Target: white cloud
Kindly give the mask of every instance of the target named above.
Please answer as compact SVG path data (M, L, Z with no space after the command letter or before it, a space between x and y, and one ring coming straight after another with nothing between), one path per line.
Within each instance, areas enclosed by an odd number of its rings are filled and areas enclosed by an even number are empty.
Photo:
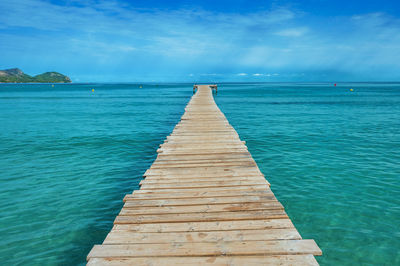
M300 37L304 35L308 32L308 28L304 27L299 27L301 28L290 28L281 30L275 33L277 35L287 37Z
M243 78L257 71L252 77L270 77L283 72L331 71L333 69L348 73L380 75L400 75L400 20L383 13L361 14L341 17L319 18L318 23L306 19L300 11L287 8L280 8L245 14L223 13L191 8L175 10L141 10L119 1L79 1L79 5L69 5L63 6L40 0L2 0L0 4L0 49L8 52L0 54L0 61L4 64L14 64L16 58L21 57L21 51L27 54L21 59L27 62L40 61L44 63L64 66L68 63L72 67L80 66L88 71L97 71L106 67L129 69L135 74L152 73L163 71L165 75L180 73L187 77L187 73L205 73L198 76L221 76L226 73ZM330 21L336 21L333 27ZM93 65L99 66L94 70Z

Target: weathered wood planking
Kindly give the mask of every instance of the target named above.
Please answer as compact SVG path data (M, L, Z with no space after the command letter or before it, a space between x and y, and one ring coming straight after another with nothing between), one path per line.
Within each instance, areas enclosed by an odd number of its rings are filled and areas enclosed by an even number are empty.
M226 266L224 265L237 266L244 265L249 266L272 265L288 266L299 265L318 265L313 255L282 255L278 256L223 256L181 257L152 257L142 258L138 257L134 258L94 258L89 261L88 266L98 265L103 266L103 265L112 266L120 265L155 266L169 266L173 265L184 266L189 265Z
M113 228L101 245L95 245L88 255L88 265L319 265L313 255L322 255L321 251L313 240L303 240L269 187L268 183L248 151L244 141L241 141L237 133L214 102L210 85L197 85L195 94L185 109L185 113L173 131L159 147L157 158L153 164L144 174L144 179L140 183L141 189L127 195L124 199L125 204L115 220Z

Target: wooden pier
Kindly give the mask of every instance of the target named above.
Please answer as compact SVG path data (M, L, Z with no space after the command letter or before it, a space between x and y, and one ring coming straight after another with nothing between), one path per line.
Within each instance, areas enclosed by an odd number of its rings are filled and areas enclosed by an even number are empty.
M140 182L141 188L126 196L124 206L114 222L114 226L101 245L95 245L88 255L88 265L271 265L319 265L313 255L321 255L321 251L314 240L302 239L281 205L272 192L268 183L248 151L244 141L241 141L237 133L216 105L209 85L198 85L196 94L192 98L186 108L181 120L157 151L158 157L144 175L145 179Z

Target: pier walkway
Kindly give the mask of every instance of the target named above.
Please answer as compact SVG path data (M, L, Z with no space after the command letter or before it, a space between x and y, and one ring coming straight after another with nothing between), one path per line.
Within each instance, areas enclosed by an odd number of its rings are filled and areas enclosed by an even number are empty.
M124 206L114 222L114 226L101 245L95 245L88 255L88 265L262 265L318 265L313 255L321 255L321 251L314 240L302 239L281 205L272 192L268 183L248 151L246 146L214 102L211 88L207 85L199 85L196 92L185 109L185 113L171 134L159 148L157 158L144 175L145 179L141 180L141 188L126 196Z

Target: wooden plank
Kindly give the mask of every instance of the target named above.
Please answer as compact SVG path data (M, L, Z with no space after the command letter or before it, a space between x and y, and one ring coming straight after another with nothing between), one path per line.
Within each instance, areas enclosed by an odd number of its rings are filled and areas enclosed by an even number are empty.
M276 240L291 239L289 240L301 239L300 235L294 227L289 229L278 229L256 230L246 230L228 231L230 232L224 231L196 232L175 232L161 233L157 232L147 233L138 232L114 231L108 234L103 244L129 244L152 243L174 243L183 242L181 243L189 242L201 242L242 241L263 241Z
M166 150L160 149L157 150L157 153L170 154L182 154L186 155L195 154L216 154L221 152L221 151L225 152L234 153L239 153L246 152L247 148L246 147L238 148L218 148L218 147L214 149L210 148L202 149L194 149L190 148L186 149L184 148L178 149L180 148Z
M156 169L160 169L179 168L200 168L209 167L207 168L214 167L228 167L235 166L233 167L244 166L256 166L256 163L253 161L240 161L236 162L222 162L202 163L187 163L181 164L177 163L165 164L153 164L150 168L151 170Z
M205 178L208 177L226 177L249 176L253 176L255 175L262 176L262 174L259 170L257 166L237 166L215 167L211 166L195 167L168 168L160 168L158 169L150 168L145 172L144 176L160 176L180 178L197 177Z
M158 188L162 189L163 188L177 188L175 189L183 188L212 187L235 186L246 186L263 185L267 184L268 185L267 181L260 178L253 178L255 179L239 180L230 180L224 181L220 180L214 181L215 180L209 181L195 182L195 180L189 180L186 182L173 182L176 180L169 180L165 181L165 179L151 179L147 180L145 179L141 181L139 185L144 186L148 188L152 187L156 189Z
M243 169L243 167L237 169L233 169L232 167L227 168L219 169L205 167L202 169L195 168L193 169L184 169L184 171L180 169L148 169L144 174L144 176L151 176L149 175L158 176L168 176L170 177L175 176L176 178L179 173L179 178L196 177L224 177L247 176L255 176L253 175L263 176L261 172L255 167L247 167L247 169Z
M250 220L219 221L215 221L191 222L169 223L161 223L139 224L115 224L112 230L134 231L141 232L199 232L222 231L251 230L278 229L291 228L295 228L291 221L287 217L286 219L280 218L282 219L272 219Z
M244 266L242 265L251 266L270 265L291 266L295 265L314 266L318 265L313 255L280 255L278 256L213 256L191 257L167 257L125 258L91 258L89 261L88 266L106 266L129 265L146 266L150 265L155 266L168 266L172 265L185 266L203 265L224 266L228 265L233 266Z
M170 184L152 184L144 183L141 185L141 189L145 190L166 189L173 189L178 190L196 188L211 188L238 187L242 188L258 186L259 185L263 185L268 186L269 184L264 180L260 180L258 181L244 182L238 181L240 182L227 182L223 183L219 182L214 183L210 182L209 183L205 182L199 183L175 183L175 186Z
M183 175L178 178L176 174L167 174L163 173L159 174L147 174L144 176L145 180L149 179L170 180L174 180L177 182L181 181L186 182L190 180L202 179L211 181L216 180L214 181L221 180L230 180L236 178L241 178L245 177L246 178L261 177L265 179L265 177L261 174L257 172L253 172L253 173L244 174L240 174L224 173L219 173L214 175L204 176L206 175L194 174L190 173L190 174Z
M193 133L201 135L202 134L210 134L219 133L221 132L230 134L234 135L238 133L231 127L221 127L205 128L201 128L197 127L197 128L184 127L180 127L176 128L176 126L174 130L173 129L173 134L176 132L185 132L183 133L189 132L193 132Z
M153 191L155 192L136 190L132 194L126 195L125 199L133 198L142 199L166 199L193 198L216 197L229 197L234 196L238 197L243 196L264 195L266 196L274 194L268 189L263 189L259 190L255 190L247 191L249 190L241 191L234 191L230 190L226 191L217 191L197 192L199 191L193 192L176 192L172 193L168 192L161 192Z
M190 146L184 144L179 146L175 145L174 146L162 144L160 148L160 150L168 150L173 151L178 149L182 150L185 149L189 150L190 149L196 150L205 149L209 149L213 150L222 149L225 151L225 148L243 148L243 150L247 150L246 146L242 145L244 144L236 145L226 144L226 146L218 145L204 145L200 143L197 144L198 147L194 146L194 144L191 148ZM245 160L240 160L240 156L236 156L237 153L234 153L228 161L230 162L235 159L238 158L239 160L236 161L247 161ZM209 160L213 163L218 162L215 160ZM249 155L244 158L251 159L252 159ZM224 160L225 162L228 160ZM251 161L254 162L254 160Z
M265 178L262 176L237 177L228 177L230 178L222 177L217 177L195 178L184 178L186 179L169 178L154 176L150 176L140 181L139 185L146 184L169 184L173 185L198 183L201 184L205 183L206 184L212 183L213 184L228 184L232 182L243 182L243 184L254 182L260 182L262 181L267 182Z
M200 159L193 159L185 157L177 158L158 158L154 161L153 166L154 164L159 165L164 165L177 163L178 164L183 164L204 163L214 163L231 162L229 163L236 162L251 162L255 161L251 157L247 155L248 156L233 156L229 158L218 158L217 156L217 159L213 158L204 157ZM186 160L181 160L184 158Z
M163 223L167 222L171 223L178 222L188 222L211 221L228 221L237 220L278 219L283 219L288 218L287 214L282 210L256 210L258 211L234 212L220 212L198 213L190 213L168 214L152 214L146 215L142 214L136 215L120 215L115 218L114 224L133 223Z
M236 197L238 196L219 197L203 198L205 197L197 198L193 198L171 199L154 199L156 200L148 199L139 199L130 197L125 200L124 208L144 207L163 206L185 206L207 204L216 204L239 203L264 202L278 201L273 194L269 196L246 196Z
M265 190L269 189L269 188L268 184L261 184L263 185L243 186L233 186L229 187L223 186L219 187L193 188L183 188L179 189L178 193L202 193L211 192L240 191L254 191L261 190L265 189ZM173 189L166 188L161 190L159 189L142 189L135 191L137 194L142 193L175 193L178 191L177 190L173 188Z
M197 163L214 162L235 162L250 161L254 161L252 157L247 153L242 154L230 156L218 156L212 157L209 155L204 156L200 157L195 157L193 158L189 156L169 155L164 155L164 157L161 153L154 162L154 163L159 164L163 164L174 163L178 162L182 164L185 163L192 163L199 162Z
M186 130L190 131L205 130L216 130L214 129L220 130L224 130L228 129L233 131L234 129L233 127L228 124L225 124L220 123L211 125L204 126L200 126L196 124L189 124L183 125L185 124L179 124L175 126L174 130ZM211 142L214 139L210 138L209 138Z
M209 184L222 185L232 184L233 185L237 184L238 182L242 182L243 185L254 184L269 184L264 177L256 176L251 176L249 177L234 177L230 178L216 177L211 177L201 178L199 182L198 182L200 186ZM150 176L141 180L139 185L148 184L154 185L158 184L173 185L175 184L179 186L187 184L194 184L197 180L194 178L189 178L181 179L166 177Z
M172 159L177 160L190 160L197 159L201 160L203 159L207 160L220 159L244 158L251 158L250 152L246 151L247 152L239 153L233 153L235 154L229 153L224 153L224 152L213 154L194 154L188 155L168 154L158 154L157 159L161 159L170 160Z
M133 208L124 208L121 210L119 215L126 215L153 214L162 214L199 213L222 212L244 211L257 210L283 210L282 204L277 201L271 201L269 202L261 202L239 203L211 204L207 204L184 206L164 206L142 207L136 206Z
M173 132L172 135L177 136L196 136L196 137L200 136L209 135L220 137L226 136L229 137L239 137L239 136L236 132L232 131L223 131L219 132L213 132L209 134L208 134L205 132L202 133L204 134L193 132ZM205 122L207 122L206 120Z
M185 168L173 169L175 168L167 169L149 169L145 172L144 176L151 175L175 175L179 174L181 176L203 176L207 174L213 176L234 176L253 175L257 174L258 175L263 175L256 166L247 167L243 166L237 167L231 166L229 167L217 167L189 168Z
M235 242L213 243L199 243L195 242L159 244L136 244L122 245L118 244L112 245L95 245L93 249L89 252L88 258L120 257L152 257L157 256L161 257L166 256L208 256L231 255L293 255L306 254L321 255L321 251L313 240L288 240L266 241L245 241Z
M229 180L230 178L247 177L251 178L252 177L261 177L265 178L261 173L257 171L253 171L248 173L232 171L228 169L226 171L216 172L208 172L204 171L200 172L187 172L181 175L176 174L178 173L170 172L171 173L159 171L159 172L147 171L143 177L144 178L152 178L163 179L174 180L172 179L179 180L194 180L197 178L201 179L214 180L225 180L223 179Z
M215 142L220 141L235 142L233 141L239 142L237 141L245 142L240 140L239 136L233 135L226 136L222 135L218 136L213 136L211 140L209 136L198 136L195 138L194 138L191 136L178 136L170 135L166 137L166 141L170 141L187 142L193 141L197 142L204 141L215 141Z
M214 138L210 140L206 139L200 140L196 138L197 139L193 140L174 139L174 140L168 139L164 140L164 143L160 144L159 147L170 147L186 145L198 145L205 144L210 146L213 144L218 145L222 144L223 145L234 145L238 146L242 144L242 145L246 145L244 141L240 141L237 139L231 140L223 138L219 140L214 139Z

